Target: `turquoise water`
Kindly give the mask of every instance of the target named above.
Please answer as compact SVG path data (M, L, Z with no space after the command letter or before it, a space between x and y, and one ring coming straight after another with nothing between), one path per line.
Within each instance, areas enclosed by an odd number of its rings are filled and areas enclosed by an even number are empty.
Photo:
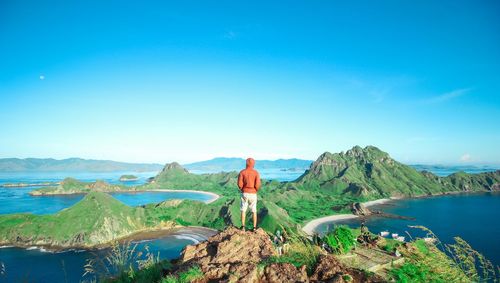
M421 225L430 229L445 243L453 243L453 237L458 236L464 239L475 249L482 253L496 265L500 265L500 210L500 193L482 193L478 194L465 194L415 199L409 199L394 201L388 204L369 207L373 210L381 210L385 212L415 218L415 220L406 220L375 217L369 218L366 224L370 231L377 233L384 231L396 233L409 239L408 233L413 237L422 237L426 234L421 231L407 226ZM333 228L334 224L326 223L318 226L317 231L322 233ZM353 227L359 227L360 223L358 219L339 222L337 224L346 224Z
M498 222L500 218L500 194L482 194L480 195L452 196L398 201L388 205L381 206L377 208L395 214L416 217L415 221L373 218L368 221L367 225L374 232L385 230L402 234L407 230L415 237L419 232L406 226L420 224L432 229L444 241L451 241L453 236L459 235L492 260L496 265L500 265L500 247L496 239L500 238L500 226ZM106 251L91 252L87 251L68 251L60 253L43 252L37 249L29 250L9 247L11 248L0 248L0 260L5 266L7 276L0 276L0 282L78 282L82 279L83 267L87 259L104 255ZM83 195L32 197L28 194L34 187L28 188L0 188L0 214L20 212L30 212L38 214L54 213L72 205L81 199ZM0 172L0 183L37 182L60 181L69 175L83 181L94 181L98 178L117 185L119 176L131 172L94 173L76 172L71 174L54 172L34 173L8 173ZM138 250L144 251L146 243L154 253L160 252L160 258L177 258L185 245L203 240L204 236L190 231L182 232L139 244ZM206 195L181 192L177 193L163 192L142 192L138 193L114 193L113 196L126 204L134 206L161 201L172 198L189 198L204 201L211 197ZM260 174L269 178L286 181L293 180L303 172L290 172L275 170ZM156 172L132 173L140 178L135 182L125 182L126 185L138 185L146 182L147 178L154 176ZM453 168L439 168L439 175L453 173ZM319 227L325 231L332 224ZM346 223L355 226L360 224L352 221Z
M42 196L32 196L28 193L35 188L27 187L25 188L0 188L0 214L5 214L27 212L37 214L49 214L57 212L65 208L72 206L84 197L84 195L64 195ZM152 203L156 203L170 199L189 199L201 201L207 201L212 199L213 197L209 195L193 192L128 192L126 193L111 193L112 196L130 206L137 206Z
M42 196L33 197L29 195L29 192L40 187L30 187L8 188L0 187L0 214L21 213L48 214L54 213L71 206L83 198L83 195L64 195ZM156 172L143 172L139 173L125 172L107 172L103 173L75 172L15 172L11 173L7 172L0 172L0 184L11 183L26 183L57 182L62 180L69 175L81 181L90 182L97 180L104 180L109 183L116 184L122 184L130 186L140 185L145 183L149 177L156 175ZM203 201L207 201L213 198L209 195L190 192L135 192L133 193L111 193L111 195L128 205L133 206L137 206L152 203L157 203L169 199L189 199ZM131 182L121 182L117 179L124 174L132 174L138 177L138 180Z
M88 259L102 258L108 254L109 250L87 251L68 251L56 253L43 251L36 249L29 250L18 248L0 248L0 261L5 265L5 276L0 276L0 282L41 282L45 283L70 282L79 282L84 279L89 281L93 276L81 277L84 273L84 266ZM138 242L136 249L138 251L144 251L147 245L150 252L156 255L159 255L161 259L173 259L178 257L184 246L202 241L215 232L198 229L182 229L170 235L153 240Z

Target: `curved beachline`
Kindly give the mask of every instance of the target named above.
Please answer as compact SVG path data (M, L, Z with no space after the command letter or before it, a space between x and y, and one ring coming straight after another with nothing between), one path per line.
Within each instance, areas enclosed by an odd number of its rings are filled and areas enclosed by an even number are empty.
M220 198L220 195L216 194L217 193L203 191L197 190L183 190L165 189L156 189L154 190L146 190L144 191L155 192L183 192L198 193L208 195L212 197L213 198L204 202L208 204L211 203L215 201L219 198Z
M332 215L315 219L312 220L304 225L302 229L305 233L309 235L313 235L316 231L315 231L318 226L324 223L340 221L341 220L353 219L358 217L357 215L351 214L338 214L336 215ZM383 198L385 199L381 199L365 202L363 204L365 207L369 207L375 205L386 203L395 199L390 198L392 199Z

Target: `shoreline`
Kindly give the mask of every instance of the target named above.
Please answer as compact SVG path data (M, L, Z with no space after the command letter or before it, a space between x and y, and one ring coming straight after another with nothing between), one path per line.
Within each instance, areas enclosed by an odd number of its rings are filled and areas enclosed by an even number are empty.
M196 190L181 190L163 189L157 189L155 190L146 190L144 191L155 192L185 192L198 193L208 195L212 197L212 199L205 201L203 201L207 204L214 202L221 197L217 194L216 193L204 191ZM135 192L139 192L141 191L137 191Z
M352 214L339 214L335 215L332 215L314 219L306 223L301 229L308 235L312 235L316 232L316 228L322 224L326 223L331 222L335 223L337 221L351 219L358 218L359 216ZM401 198L385 198L365 202L361 203L366 207L368 207L383 204L392 201L400 199Z
M447 192L443 192L438 194L426 195L421 195L409 197L410 196L399 197L395 197L379 199L365 202L361 203L366 207L369 207L388 203L394 201L410 199L420 199L436 197L440 197L456 195L470 195L488 193L500 193L500 191L469 191L471 192L463 191L451 191ZM317 218L312 220L306 223L301 229L308 235L312 235L317 232L314 230L321 224L330 222L334 223L337 221L358 218L359 216L352 214L338 214Z
M220 195L212 192L203 191L197 190L192 190L160 189L139 190L135 189L135 190L130 189L128 190L106 191L99 191L105 193L130 193L153 192L176 192L180 193L182 192L193 193L197 193L211 196L212 198L202 202L209 204L215 201L220 198ZM60 193L52 193L36 194L32 194L30 191L29 195L33 197L55 196L76 195L84 195L90 192L82 192Z
M113 241L116 241L121 244L129 242L132 243L140 243L146 241L152 241L169 236L183 236L188 235L202 237L207 239L217 233L217 230L200 226L177 226L172 228L162 229L142 230L106 243L89 246L63 246L43 244L35 245L26 245L22 244L20 245L13 243L0 243L0 249L7 248L14 248L28 250L40 250L41 252L58 253L73 251L95 251L110 248ZM197 241L199 240L194 237L189 237Z

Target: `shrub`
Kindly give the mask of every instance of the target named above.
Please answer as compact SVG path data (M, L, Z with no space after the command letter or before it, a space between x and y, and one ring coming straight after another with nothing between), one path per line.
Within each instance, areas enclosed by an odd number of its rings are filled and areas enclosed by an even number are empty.
M401 246L400 250L406 260L405 265L393 269L390 273L396 281L401 282L499 282L498 272L488 260L482 255L471 247L467 242L460 238L456 237L454 244L442 244L432 231L425 227L421 226L409 226L412 228L417 228L427 232L426 237L433 238L435 244L427 243L420 239L408 245Z
M199 266L192 266L187 270L178 274L177 276L173 275L169 275L162 279L161 283L187 283L200 279L204 277L204 274Z
M136 252L137 244L126 243L124 244L119 244L115 242L104 257L96 255L93 259L88 259L84 268L85 272L82 276L90 275L94 275L95 279L100 279L97 281L120 282L156 282L160 280L164 269L168 269L172 266L168 260L160 261L159 254L155 255L150 252L146 245L144 257L142 252Z
M351 229L345 226L340 226L336 228L335 227L334 231L329 233L324 236L323 241L332 249L334 253L339 254L347 253L354 247L355 243L355 239L351 230Z
M429 269L425 265L410 263L408 262L399 267L390 270L389 275L391 276L398 282L404 283L409 282L429 282ZM434 279L433 282L437 282Z
M308 273L311 274L315 265L320 254L320 250L310 241L306 238L293 234L295 235L287 235L287 242L289 246L286 252L281 256L273 256L269 258L262 262L263 267L266 265L273 263L289 263L299 268L305 265Z

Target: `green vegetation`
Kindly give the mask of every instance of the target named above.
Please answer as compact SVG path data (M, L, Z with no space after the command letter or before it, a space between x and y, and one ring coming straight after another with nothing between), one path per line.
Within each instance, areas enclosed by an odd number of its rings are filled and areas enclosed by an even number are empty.
M122 181L130 181L137 180L138 178L138 177L134 175L127 174L125 175L120 176L119 180Z
M422 264L406 263L401 266L397 268L390 270L390 275L398 282L404 283L411 282L445 282L441 278L437 278L431 277L428 267Z
M93 276L93 280L97 280L100 282L144 283L159 282L162 278L162 272L171 268L171 263L166 260L159 260L159 254L155 255L150 252L148 247L146 246L145 254L136 251L137 244L133 245L129 242L122 244L114 242L108 252L103 256L96 255L93 259L88 259L84 269L85 271L83 276L89 275Z
M202 278L204 277L204 275L199 266L192 266L192 267L185 271L180 273L176 276L172 275L169 275L162 279L161 283L189 283Z
M135 208L126 205L107 194L98 192L93 192L88 194L79 202L70 208L61 211L55 214L49 215L15 214L0 216L0 243L14 243L22 245L44 245L60 247L68 247L77 246L84 247L107 243L115 239L123 237L145 228L145 224L147 219L145 209L139 207ZM151 225L156 225L161 223L152 221Z
M267 259L260 264L262 268L272 263L290 263L296 267L299 268L305 265L307 269L308 274L311 274L316 264L317 260L321 253L319 247L315 245L308 239L301 236L297 234L293 234L289 238L288 242L289 246L286 251L282 256L273 256Z
M330 232L324 236L323 240L335 253L339 254L343 254L349 252L355 245L355 238L350 228L344 226L340 226L335 228L332 232Z
M404 246L399 246L398 249L406 259L405 265L393 268L389 273L397 282L496 282L500 281L499 273L487 259L473 248L461 238L455 237L455 244L442 244L430 230L421 226L412 227L422 229L428 233L426 237L433 238L437 245L427 243L420 238Z
M126 186L120 185L112 185L104 181L100 180L93 182L84 182L77 180L73 178L65 178L60 184L56 186L46 187L31 191L30 194L36 196L44 195L65 194L77 194L95 192L111 192L131 190L133 189Z
M165 223L174 223L185 226L192 225L221 229L229 225L239 225L240 221L239 211L240 193L236 185L237 172L193 175L177 163L172 163L165 166L161 172L150 183L136 187L131 187L111 185L101 181L86 183L67 177L59 186L32 191L34 195L66 193L80 193L169 189L178 190L198 190L216 193L221 197L210 204L187 200L174 200L133 208L120 203L110 197L99 196L102 201L98 207L79 204L53 215L37 216L28 214L0 215L0 242L8 244L27 245L36 242L67 246L84 244L89 245L106 242L114 238L128 235L140 230L157 228L159 225L166 229ZM357 146L344 153L333 154L324 152L298 180L291 182L282 182L263 180L263 186L259 193L258 211L260 227L272 233L282 225L290 231L298 231L303 224L313 219L337 213L347 213L351 203L393 196L410 196L434 194L452 191L479 191L492 190L500 180L500 171L474 175L458 173L445 178L441 178L427 172L419 172L390 158L388 154L372 146L362 148ZM109 201L111 207L121 207L117 210L104 209ZM107 213L100 216L92 212L101 210ZM95 236L96 230L110 230ZM387 250L394 250L389 241ZM103 226L94 226L96 222ZM86 200L82 203L90 203Z
M401 246L401 242L394 239L387 238L385 239L384 240L382 245L381 245L384 251L385 250L387 252L392 253L396 251L397 247Z

